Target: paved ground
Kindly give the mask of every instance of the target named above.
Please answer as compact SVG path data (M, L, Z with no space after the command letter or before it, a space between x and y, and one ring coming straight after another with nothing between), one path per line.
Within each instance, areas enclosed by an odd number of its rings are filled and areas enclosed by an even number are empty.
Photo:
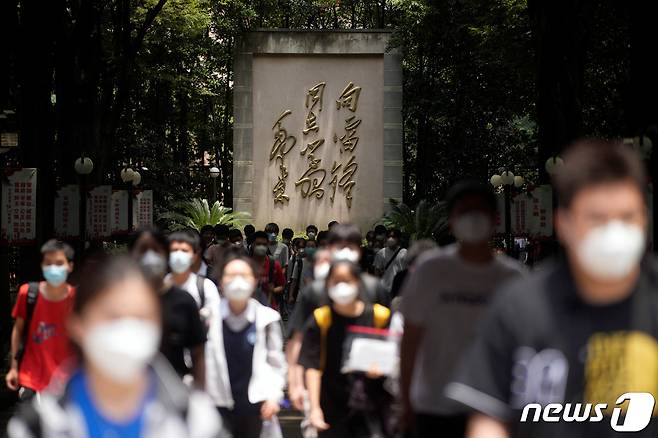
M283 435L286 438L301 438L300 423L302 419L302 415L298 412L293 410L282 410L279 415L279 419L282 427Z

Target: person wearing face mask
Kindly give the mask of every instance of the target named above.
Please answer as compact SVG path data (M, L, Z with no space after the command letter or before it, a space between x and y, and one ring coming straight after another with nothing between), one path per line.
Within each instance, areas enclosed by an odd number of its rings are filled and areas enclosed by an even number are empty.
M233 250L228 253L218 271L218 279L223 295L220 306L220 318L213 319L209 332L206 357L208 382L207 390L218 409L233 438L256 438L270 435L276 431L270 429L263 431L264 427L278 429L278 422L275 417L279 410L279 404L283 398L286 370L279 313L251 298L257 286L257 267L252 260Z
M280 304L286 282L284 273L281 265L269 252L268 246L269 238L266 232L258 231L253 234L253 243L251 247L251 254L256 263L261 267L258 286L256 293L256 299L263 304L279 309Z
M202 390L205 386L205 358L204 347L207 327L202 320L197 302L190 293L164 280L167 272L169 243L167 239L158 229L147 229L139 232L130 246L131 256L136 260L155 290L159 293L162 309L162 340L160 344L160 351L179 375L181 379L188 375L192 376L195 387ZM187 364L186 357L188 353L191 359L191 364Z
M287 277L286 293L288 305L293 306L297 299L298 293L302 286L302 278L304 267L308 262L306 262L306 240L302 238L297 238L293 240L293 252L289 264L289 268L286 273Z
M409 274L401 293L400 311L404 319L404 332L401 345L401 397L403 408L403 424L409 430L414 425L418 436L430 436L439 429L445 437L462 438L467 419L461 409L443 395L443 389L449 381L462 353L475 335L475 330L497 286L522 274L523 268L521 264L506 255L495 255L489 243L493 232L497 198L488 186L474 181L463 181L452 187L447 195L449 226L458 243L439 249L430 251L416 261L413 273Z
M161 316L159 299L155 290L134 261L124 258L117 258L90 265L82 277L67 324L70 337L79 355L73 374L65 384L53 386L41 396L41 402L25 406L8 424L9 438L102 437L157 437L161 438L198 437L217 437L221 429L220 419L207 396L199 392L189 393L166 362L157 358L161 334Z
M317 226L311 224L307 226L305 230L306 234L308 240L315 240L318 234L318 230Z
M15 320L11 338L11 347L10 368L6 376L7 387L13 391L19 391L19 399L26 400L45 389L58 367L71 357L72 352L67 341L67 330L65 322L71 308L76 290L66 281L73 268L74 251L71 246L61 241L50 240L41 247L42 261L42 271L45 281L26 284L20 287L17 299L12 315Z
M293 251L292 250L292 241L294 237L294 231L290 228L284 228L281 233L282 239L282 243L289 247L289 252Z
M384 389L382 376L374 369L365 375L358 373L345 374L341 371L348 332L356 327L375 328L380 329L388 327L391 312L384 306L368 303L361 298L363 292L359 268L356 263L344 260L332 263L326 279L326 288L330 304L316 309L306 324L298 363L304 368L310 406L309 423L319 432L318 437L355 437L390 436L390 430L387 424L391 399Z
M396 229L392 229L387 232L387 238L385 242L385 247L381 249L376 253L374 261L374 267L376 275L380 276L385 290L390 293L392 286L393 280L396 274L405 268L405 260L407 252L406 248L400 247L401 232Z
M275 223L268 223L264 230L268 237L268 250L270 255L280 264L282 269L285 271L287 267L289 259L289 247L283 242L278 242L277 237L279 233L279 226Z
M168 237L169 247L169 266L172 272L165 277L165 282L173 284L189 293L195 300L200 310L200 314L207 326L208 319L212 317L213 309L216 309L220 298L217 288L213 282L209 279L194 273L191 265L195 259L199 259L201 248L198 234L192 230L190 231L181 231L173 233Z
M243 255L247 255L247 247L245 242L241 231L237 228L232 228L229 232L229 240L232 245L243 253Z
M648 220L645 193L647 180L642 160L628 145L600 140L589 140L576 143L563 154L564 164L552 178L557 193L556 232L565 253L531 276L508 285L498 294L476 340L447 390L448 396L480 412L470 418L469 438L571 436L604 438L622 436L610 426L620 424L612 411L621 395L630 392L645 392L657 397L658 333L656 318L658 311L658 273L654 259L644 255ZM586 423L518 422L522 409L529 403L556 404L606 403L610 409L603 410L602 421ZM641 438L658 436L656 413L649 408L649 416L630 435ZM624 426L628 426L634 401L630 401Z
M290 400L296 409L303 411L307 400L304 379L304 370L298 363L299 354L301 347L305 324L315 309L319 306L307 296L313 292L324 293L326 280L331 264L331 252L327 249L321 249L314 253L311 262L313 277L313 286L308 286L301 291L293 313L288 321L287 329L288 341L286 345L286 357L288 365L288 391Z
M313 240L306 240L305 253L305 260L307 262L303 264L302 273L302 281L301 288L305 287L313 281L313 261L314 257L318 250L317 241Z

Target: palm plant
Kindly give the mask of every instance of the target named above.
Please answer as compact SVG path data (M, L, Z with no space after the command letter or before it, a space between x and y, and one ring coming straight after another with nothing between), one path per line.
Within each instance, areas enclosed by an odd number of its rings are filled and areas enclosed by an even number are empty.
M379 222L388 228L395 228L399 229L413 240L425 239L426 238L431 239L447 230L447 214L445 203L441 202L437 203L431 203L426 200L421 200L414 209L403 203L393 199L389 199L391 208L382 218Z
M168 223L168 228L174 231L189 228L193 228L200 231L203 226L208 225L214 226L220 224L241 228L245 225L251 222L251 215L246 212L235 212L230 208L224 206L217 200L211 207L206 199L193 198L195 199L173 203L173 209L160 215L158 219Z

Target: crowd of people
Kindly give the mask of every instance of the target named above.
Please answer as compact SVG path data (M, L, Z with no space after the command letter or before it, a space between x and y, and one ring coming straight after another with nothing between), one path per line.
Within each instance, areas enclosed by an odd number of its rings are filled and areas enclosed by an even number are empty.
M21 286L13 313L11 368L6 377L7 387L19 393L19 409L8 425L9 437L281 437L278 414L286 399L303 414L303 437L462 437L475 438L612 437L620 429L655 438L658 428L653 410L642 427L613 417L632 408L632 393L658 394L658 273L646 251L648 220L645 198L646 178L641 160L626 146L600 140L577 143L564 156L565 164L553 181L559 203L556 218L557 235L563 249L555 259L531 270L491 247L497 204L492 188L469 180L456 184L446 196L448 222L456 243L439 247L432 240L413 241L407 250L401 231L379 226L363 235L355 225L332 222L322 232L314 224L299 233L271 222L261 230L217 225L165 234L153 228L137 233L124 257L95 258L80 269L79 284L68 284L75 254L69 245L52 239L42 247L43 280ZM606 403L598 422L590 406Z

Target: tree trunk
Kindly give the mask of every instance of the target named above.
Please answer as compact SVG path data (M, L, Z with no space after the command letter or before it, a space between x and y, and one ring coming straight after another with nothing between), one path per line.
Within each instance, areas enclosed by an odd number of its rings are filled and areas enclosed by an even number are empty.
M583 81L587 40L593 0L556 0L552 1L530 0L527 5L530 14L537 57L537 115L538 127L540 181L548 181L548 176L545 171L544 164L549 157L559 154L564 147L582 134L582 109Z

